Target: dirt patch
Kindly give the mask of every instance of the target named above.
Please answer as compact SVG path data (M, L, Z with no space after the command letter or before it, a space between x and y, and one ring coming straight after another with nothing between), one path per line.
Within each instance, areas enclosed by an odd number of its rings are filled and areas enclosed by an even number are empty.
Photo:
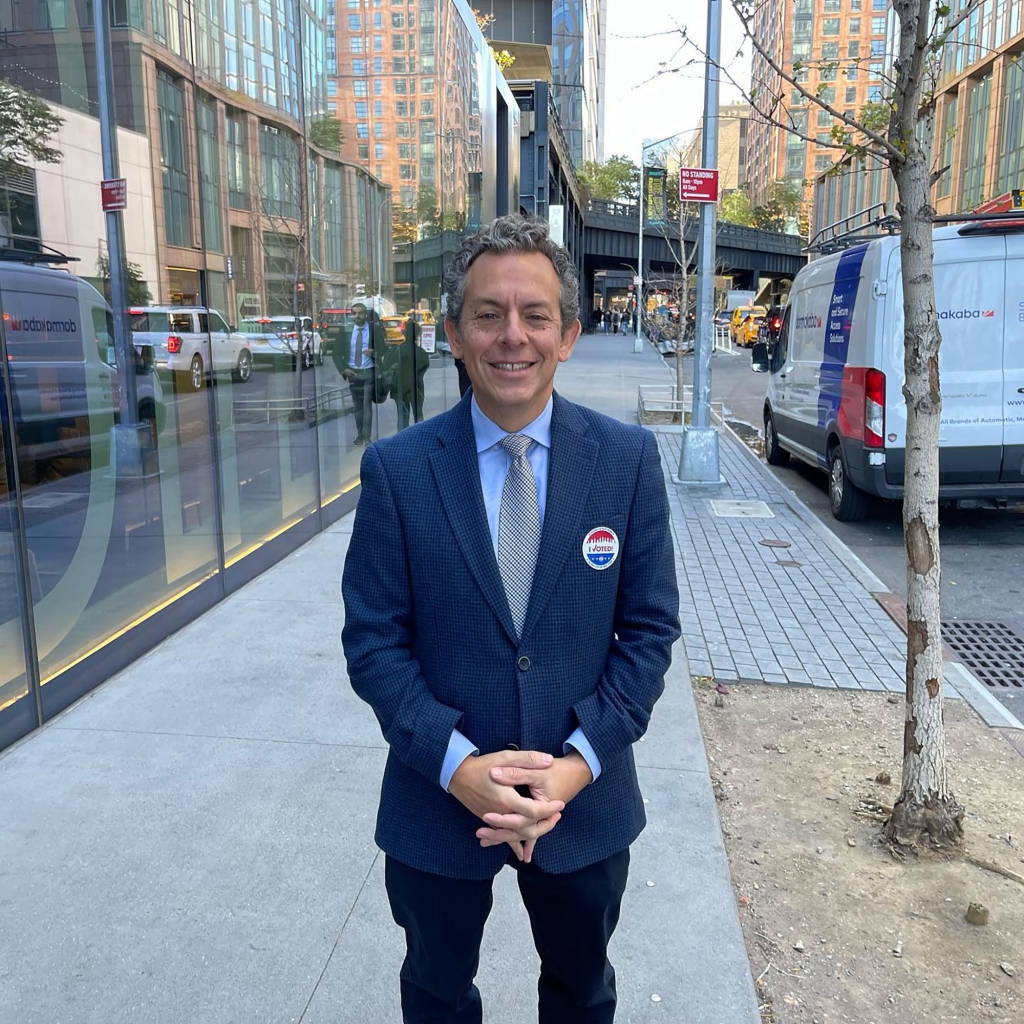
M903 705L880 694L737 686L715 706L716 693L706 681L696 680L695 690L753 977L764 976L759 988L763 1020L788 1024L932 1024L937 1021L1019 1023L1024 1017L1024 886L960 860L895 861L878 842L879 823L854 812L894 802L899 787ZM945 703L951 786L966 810L968 853L1024 875L1024 760L997 731L986 728L962 702ZM981 903L991 911L988 926L976 927L964 920L970 903ZM882 772L892 776L890 786L875 781Z
M728 419L727 424L740 439L763 460L764 456L764 440L762 432L750 424L740 420Z

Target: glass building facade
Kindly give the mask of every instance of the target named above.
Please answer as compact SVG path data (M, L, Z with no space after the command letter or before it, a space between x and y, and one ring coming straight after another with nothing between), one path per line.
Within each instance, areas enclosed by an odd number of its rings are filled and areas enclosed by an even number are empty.
M0 162L0 748L29 731L353 508L358 494L360 456L351 388L335 361L358 301L371 307L385 334L393 381L401 379L411 345L415 378L378 393L372 436L387 436L408 420L440 413L460 400L456 369L442 337L441 274L467 231L518 206L519 112L463 0L115 0L0 0L0 91L48 145L4 149ZM117 149L127 205L120 217L126 259L115 286L117 236L101 206L103 172L93 16L109 10Z

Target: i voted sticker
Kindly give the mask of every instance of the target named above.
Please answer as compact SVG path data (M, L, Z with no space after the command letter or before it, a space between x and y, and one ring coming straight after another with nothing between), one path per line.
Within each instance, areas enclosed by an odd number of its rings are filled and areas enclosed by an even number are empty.
M609 568L617 559L620 548L619 539L614 531L607 527L602 526L595 528L588 532L583 542L582 551L584 559L590 567L596 570L603 570Z

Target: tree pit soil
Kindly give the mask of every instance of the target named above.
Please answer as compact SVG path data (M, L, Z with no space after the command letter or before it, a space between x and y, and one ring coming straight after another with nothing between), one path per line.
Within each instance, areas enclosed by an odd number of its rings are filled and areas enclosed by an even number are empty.
M992 1022L1020 1024L1024 1016L1024 885L957 858L925 856L901 863L879 841L882 822L854 813L892 804L899 793L904 702L892 703L886 694L741 685L719 698L709 680L695 679L695 693L753 977L757 983L762 1020L779 1024L935 1024L939 1022ZM945 702L947 756L952 791L965 807L966 854L1024 875L1024 759L996 730L988 729L962 701ZM972 902L989 908L989 924L979 928L964 919ZM884 772L892 778L888 786L875 781Z

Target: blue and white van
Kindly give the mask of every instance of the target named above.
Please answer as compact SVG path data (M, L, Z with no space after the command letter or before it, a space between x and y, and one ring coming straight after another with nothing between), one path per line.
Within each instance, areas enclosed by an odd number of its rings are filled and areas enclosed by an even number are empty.
M828 472L831 511L838 520L858 520L868 512L867 494L898 500L903 492L907 417L904 396L904 324L899 236L889 235L811 262L795 278L777 344L754 346L753 369L770 374L764 408L766 460L782 466L792 455ZM935 229L935 288L941 333L940 374L943 407L940 438L940 499L955 501L1024 498L1024 217L1019 221L978 221Z

